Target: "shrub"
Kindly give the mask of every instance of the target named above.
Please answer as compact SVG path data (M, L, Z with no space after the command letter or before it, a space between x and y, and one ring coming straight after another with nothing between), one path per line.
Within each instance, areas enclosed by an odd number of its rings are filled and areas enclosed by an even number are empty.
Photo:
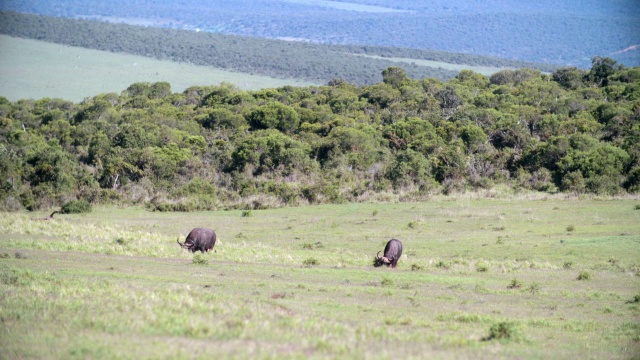
M412 264L411 266L411 270L414 271L418 271L423 269L423 267L417 264Z
M203 253L195 253L193 257L192 263L198 265L207 265L208 263L208 261Z
M507 288L512 289L518 289L522 287L522 283L517 279L513 278L510 283L507 287Z
M534 282L529 286L528 291L533 295L535 295L540 291L541 287L539 284Z
M577 278L577 280L589 280L591 279L591 275L588 271L584 270L580 272Z
M87 200L82 199L80 200L67 202L62 206L61 213L66 214L88 213L92 211L92 206Z
M440 260L434 265L438 268L448 269L450 268L450 264L442 260Z
M485 262L480 262L476 264L476 268L477 272L487 272L489 269L489 265Z
M314 258L308 258L303 261L303 265L307 267L315 266L320 264L318 260Z
M243 210L241 216L244 217L250 217L252 214L251 210Z
M566 227L566 231L568 232L572 232L575 231L575 227L574 225L570 225Z
M503 321L492 325L489 330L489 334L484 340L520 341L524 338L522 333L515 323Z
M573 266L573 262L571 261L566 261L563 266L565 270L566 269L571 269Z

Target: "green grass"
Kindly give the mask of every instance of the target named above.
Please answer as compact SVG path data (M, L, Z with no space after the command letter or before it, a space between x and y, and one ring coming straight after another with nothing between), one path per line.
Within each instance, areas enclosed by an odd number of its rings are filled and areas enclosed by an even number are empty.
M153 213L137 208L96 207L92 213L60 215L49 221L33 221L43 214L2 213L0 220L0 344L3 358L167 358L210 358L216 356L240 358L562 358L634 358L640 350L640 309L637 304L640 264L640 231L631 200L573 200L550 198L543 200L450 198L440 197L424 203L356 204L315 206L252 211L252 216L243 218L241 210L191 213ZM195 226L213 227L219 236L214 251L195 257L175 244ZM370 261L391 237L403 240L404 252L397 269L374 268ZM579 270L591 274L589 281L577 281ZM574 224L579 231L567 233L565 224ZM419 226L407 227L409 219Z
M0 34L0 95L14 102L20 99L61 98L78 102L88 97L111 92L120 93L132 84L138 82L154 82L165 81L170 83L173 92L181 92L192 85L214 85L224 82L232 83L244 90L255 90L287 85L300 86L312 85L311 82L294 79L277 79L271 77L232 72L203 66L197 66L169 61L162 61L140 56L128 55L61 45L35 40L15 38Z

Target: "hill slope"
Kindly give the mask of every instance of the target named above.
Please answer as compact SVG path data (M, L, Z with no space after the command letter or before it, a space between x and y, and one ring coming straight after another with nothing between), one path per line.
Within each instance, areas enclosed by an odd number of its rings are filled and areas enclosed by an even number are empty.
M36 39L56 43L121 53L125 53L214 67L226 70L283 78L294 78L323 83L339 78L358 85L373 84L381 81L381 71L397 63L384 58L403 58L438 61L475 66L510 67L518 68L529 67L550 72L556 68L548 65L510 61L494 58L421 50L363 46L332 46L299 42L271 40L167 29L48 17L7 12L0 12L0 33L12 36ZM447 80L456 75L457 71L421 65L417 63L403 63L408 75L414 79L431 78Z
M312 82L293 79L281 79L265 76L240 73L216 69L211 67L194 65L125 54L118 54L109 52L55 44L37 40L14 38L0 34L0 95L12 101L23 99L59 98L79 102L85 98L101 93L119 93L135 82L155 82L162 81L170 83L173 91L181 92L192 85L208 85L229 82L245 90L251 90L288 85L299 86L313 85Z

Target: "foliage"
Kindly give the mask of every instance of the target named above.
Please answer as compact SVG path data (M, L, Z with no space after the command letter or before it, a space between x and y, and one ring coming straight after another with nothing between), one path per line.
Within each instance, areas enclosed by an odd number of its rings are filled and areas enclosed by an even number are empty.
M62 206L61 211L64 214L69 214L88 213L92 211L92 205L86 200L83 199L71 201L66 203Z
M525 190L612 195L637 192L640 187L640 158L638 118L640 79L631 69L611 65L607 59L598 59L594 66L608 65L610 70L595 69L593 77L584 72L579 86L565 86L566 76L554 76L527 69L505 71L490 78L467 71L447 83L432 79L412 80L399 68L388 68L383 82L368 86L357 86L336 80L332 85L297 88L290 86L246 92L229 84L207 87L195 87L173 94L167 83L134 83L120 94L100 94L76 104L57 99L6 101L0 102L0 134L5 142L0 144L0 208L7 210L36 210L60 206L74 199L94 205L108 203L135 204L159 211L188 211L221 209L254 209L311 204L389 200L414 201L439 193L449 194L504 185L518 191ZM411 220L407 226L416 229L419 223Z
M523 341L524 337L521 330L518 325L512 322L502 321L492 325L489 330L489 335L484 339L487 340L514 341Z

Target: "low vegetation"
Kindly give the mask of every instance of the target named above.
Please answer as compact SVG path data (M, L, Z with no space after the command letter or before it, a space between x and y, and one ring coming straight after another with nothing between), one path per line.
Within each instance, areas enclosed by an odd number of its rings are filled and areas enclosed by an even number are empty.
M36 210L61 206L70 201L85 201L91 204L141 205L161 212L230 209L256 210L287 206L353 202L420 201L439 193L452 194L501 188L510 193L534 192L611 195L634 194L640 190L639 68L628 69L608 58L594 58L590 72L567 67L549 75L532 70L505 70L488 77L465 70L448 83L433 79L413 80L399 66L382 71L383 83L359 87L337 79L326 86L291 87L245 91L229 84L191 87L181 93L173 93L168 82L134 83L120 94L99 94L78 104L60 99L21 100L14 103L0 97L0 169L0 208L8 210ZM417 230L424 226L424 220L408 217L404 226ZM583 231L579 224L566 223L567 233L575 234ZM510 231L504 224L493 224L493 230L503 233Z
M629 359L638 354L638 282L640 278L640 235L632 200L572 199L556 195L537 200L527 198L479 199L467 195L435 196L427 202L326 205L253 211L252 217L241 217L241 210L182 213L149 212L139 207L95 207L91 213L61 214L48 221L31 220L32 214L13 212L0 215L0 347L4 358L157 358L161 357L188 358L234 357L249 358L556 358L568 356L584 359ZM175 244L194 227L204 225L217 229L216 252L191 254ZM390 237L402 239L405 250L396 269L373 267L371 259ZM591 274L590 281L576 281L576 271L564 269L568 260ZM428 226L406 228L406 217L428 219ZM566 224L574 224L581 230L567 235ZM496 234L491 228L504 223L506 231ZM497 236L508 236L509 243L495 244ZM476 271L480 263L487 271Z

